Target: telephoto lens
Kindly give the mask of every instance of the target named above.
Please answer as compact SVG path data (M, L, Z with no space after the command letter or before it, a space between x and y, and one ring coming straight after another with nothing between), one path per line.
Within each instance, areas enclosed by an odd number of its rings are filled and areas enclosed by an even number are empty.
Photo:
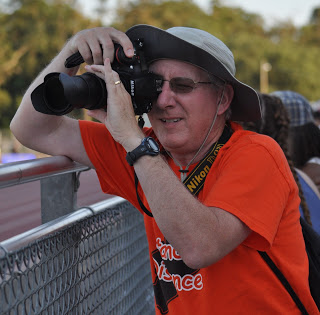
M57 116L64 115L70 112L75 108L97 109L106 107L106 102L107 92L104 80L101 79L97 76L88 72L81 75L72 76L62 73L51 73L46 76L43 84L39 85L32 93L31 96L32 102L36 110L46 114L57 115Z

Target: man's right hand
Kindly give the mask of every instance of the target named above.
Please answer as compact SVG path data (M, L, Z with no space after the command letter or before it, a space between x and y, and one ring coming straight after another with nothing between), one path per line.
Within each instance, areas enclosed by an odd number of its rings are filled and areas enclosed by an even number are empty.
M87 29L79 32L74 36L70 39L65 48L69 50L69 55L71 55L77 51L80 53L86 63L90 65L93 64L99 65L103 65L105 59L108 58L113 62L114 52L114 43L118 43L122 46L127 57L132 57L134 53L133 46L129 38L122 32L110 27L99 27L97 28Z

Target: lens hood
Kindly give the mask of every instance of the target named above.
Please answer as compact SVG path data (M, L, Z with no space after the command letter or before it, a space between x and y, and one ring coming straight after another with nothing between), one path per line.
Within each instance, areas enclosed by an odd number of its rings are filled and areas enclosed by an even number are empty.
M67 114L73 109L72 105L68 103L64 96L63 88L60 83L59 77L60 73L50 73L44 77L44 82L37 87L31 94L31 98L33 106L37 111L45 114L54 115L58 116Z

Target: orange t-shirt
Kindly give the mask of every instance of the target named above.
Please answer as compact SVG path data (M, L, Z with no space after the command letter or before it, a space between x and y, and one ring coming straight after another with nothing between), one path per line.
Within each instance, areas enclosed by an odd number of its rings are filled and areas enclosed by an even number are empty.
M104 125L99 123L80 121L80 128L83 141L87 153L96 170L102 189L105 193L117 195L126 199L144 214L144 218L148 242L157 314L301 314L289 294L257 252L257 250L266 251L286 277L310 314L320 314L310 294L308 279L308 262L299 220L299 203L298 190L283 152L272 138L243 130L239 125L233 123L232 127L235 131L227 143L223 146L209 172L203 188L197 198L207 206L218 207L235 215L251 229L252 233L244 242L218 262L208 267L197 270L193 270L186 266L179 255L163 236L154 219L140 210L135 191L133 167L129 166L125 159L126 151L114 141ZM168 164L179 177L179 169L169 157ZM139 196L147 207L147 202L142 190L139 185ZM154 136L152 129L145 128L145 134Z

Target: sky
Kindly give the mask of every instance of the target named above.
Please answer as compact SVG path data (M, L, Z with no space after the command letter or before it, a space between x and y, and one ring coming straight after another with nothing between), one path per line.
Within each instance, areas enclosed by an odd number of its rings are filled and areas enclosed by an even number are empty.
M267 25L271 25L277 22L286 20L290 20L297 26L305 25L309 20L314 8L320 7L320 0L269 0L265 1L259 0L224 0L221 2L227 5L240 7L251 13L257 13L263 16ZM204 0L198 0L199 5L208 3L208 1Z
M265 1L259 0L221 0L222 4L229 6L242 8L250 13L258 13L263 17L267 26L270 26L278 22L290 20L292 22L297 26L305 25L309 20L314 8L316 7L320 7L320 0L269 0ZM95 0L81 0L83 11L91 11L91 9L94 5ZM210 0L194 0L198 5L205 10L207 9L210 2ZM110 0L111 3L118 0Z

